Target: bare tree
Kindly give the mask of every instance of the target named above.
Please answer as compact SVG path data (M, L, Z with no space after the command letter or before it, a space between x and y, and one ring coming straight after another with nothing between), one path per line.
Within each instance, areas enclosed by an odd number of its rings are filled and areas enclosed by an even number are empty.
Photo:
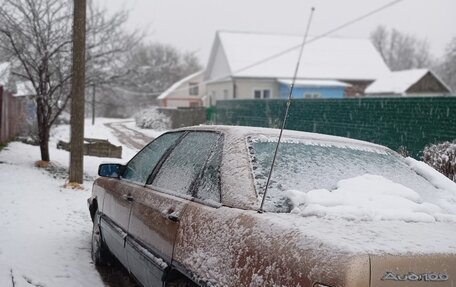
M128 56L125 69L130 71L130 75L126 82L124 82L126 87L135 88L139 91L144 92L155 92L160 93L182 78L201 69L201 66L196 56L191 53L182 53L171 45L156 43L151 44L140 45L133 50Z
M71 68L72 54L72 0L4 0L0 8L0 54L13 63L13 73L20 81L30 81L35 91L36 98L38 129L38 135L42 161L50 161L49 150L48 146L50 129L66 106L70 98L69 85L72 74ZM86 78L87 83L102 82L111 80L116 77L110 71L115 70L109 68L117 63L120 54L131 49L130 45L136 43L140 37L127 35L122 31L121 26L126 20L126 14L121 12L107 18L103 12L92 7L89 11L87 53L86 62L90 68Z
M372 32L370 37L372 42L377 49L388 66L393 71L417 68L428 68L432 66L433 60L430 51L429 43L425 40L419 39L412 35L405 34L393 29L390 31L383 26L379 26Z
M127 73L126 77L118 77L116 83L104 88L102 92L97 88L98 95L97 99L98 110L103 116L112 117L127 117L131 116L146 105L152 105L157 104L155 98L177 81L189 75L202 69L198 59L194 53L180 51L173 46L159 43L137 45L127 56L125 64L118 67L125 73Z
M443 58L440 63L437 67L437 72L444 82L449 85L452 90L452 92L456 93L456 36L447 44Z
M94 1L89 1L87 21L87 37L86 41L87 49L86 62L87 60L86 75L86 82L87 86L100 85L110 85L128 76L129 71L124 68L128 53L142 41L144 33L134 31L130 33L126 33L122 28L128 19L128 12L124 11L120 11L109 17L105 16L109 13L104 9L100 9L90 4Z

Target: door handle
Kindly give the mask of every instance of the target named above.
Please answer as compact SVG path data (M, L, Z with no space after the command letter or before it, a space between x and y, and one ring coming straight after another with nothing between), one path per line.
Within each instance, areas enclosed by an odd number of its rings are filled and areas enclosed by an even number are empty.
M175 214L173 213L171 213L167 215L167 218L172 221L174 222L178 222L179 221L179 217Z
M173 207L172 207L168 209L166 213L166 218L168 218L170 220L174 222L178 222L179 220L178 213L177 215Z
M124 194L122 195L123 199L124 199L131 202L132 200L133 202L133 196L132 198L131 194Z

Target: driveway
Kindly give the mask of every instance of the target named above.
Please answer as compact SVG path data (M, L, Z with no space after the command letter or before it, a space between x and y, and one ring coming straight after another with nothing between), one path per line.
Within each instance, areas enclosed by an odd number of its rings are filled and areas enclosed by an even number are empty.
M153 139L153 138L146 135L138 131L128 127L127 124L133 122L130 120L128 121L119 122L105 123L104 125L112 130L113 133L122 144L130 148L140 150Z

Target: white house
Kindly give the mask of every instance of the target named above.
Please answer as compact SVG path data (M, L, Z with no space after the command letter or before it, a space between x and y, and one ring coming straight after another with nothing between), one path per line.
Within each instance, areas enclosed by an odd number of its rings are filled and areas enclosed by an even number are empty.
M380 77L367 88L365 92L366 96L431 96L447 94L451 93L451 89L431 71L428 69L413 69L411 70L407 70L388 73Z
M10 80L11 72L11 64L8 62L3 62L5 63L0 63L0 85L1 87L5 87L8 86Z
M280 98L288 96L290 83L294 73L302 37L298 35L284 35L218 31L216 35L204 76L206 84L206 91L212 104L219 99L228 99L243 98L247 99L262 98ZM368 39L358 39L331 37L316 39L310 38L304 49L301 61L293 96L297 98L337 98L354 96L363 94L365 88L380 76L390 71L379 53Z
M199 107L204 106L205 84L203 83L204 71L200 71L184 78L174 84L164 92L157 98L161 107Z
M24 96L29 97L35 96L36 94L36 92L33 86L32 82L28 81L24 81L22 82L16 82L16 92L14 95L18 97Z

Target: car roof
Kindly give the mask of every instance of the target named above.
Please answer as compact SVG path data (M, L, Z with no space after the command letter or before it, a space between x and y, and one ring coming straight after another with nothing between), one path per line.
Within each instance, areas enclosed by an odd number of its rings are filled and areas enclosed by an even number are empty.
M244 138L250 135L262 135L274 137L278 137L281 129L272 128L268 128L245 126L212 125L201 125L182 128L178 130L194 130L219 131L234 137ZM368 147L384 150L391 150L384 146L360 140L343 137L302 131L290 130L285 129L283 132L283 137L288 137L306 140L335 143Z

